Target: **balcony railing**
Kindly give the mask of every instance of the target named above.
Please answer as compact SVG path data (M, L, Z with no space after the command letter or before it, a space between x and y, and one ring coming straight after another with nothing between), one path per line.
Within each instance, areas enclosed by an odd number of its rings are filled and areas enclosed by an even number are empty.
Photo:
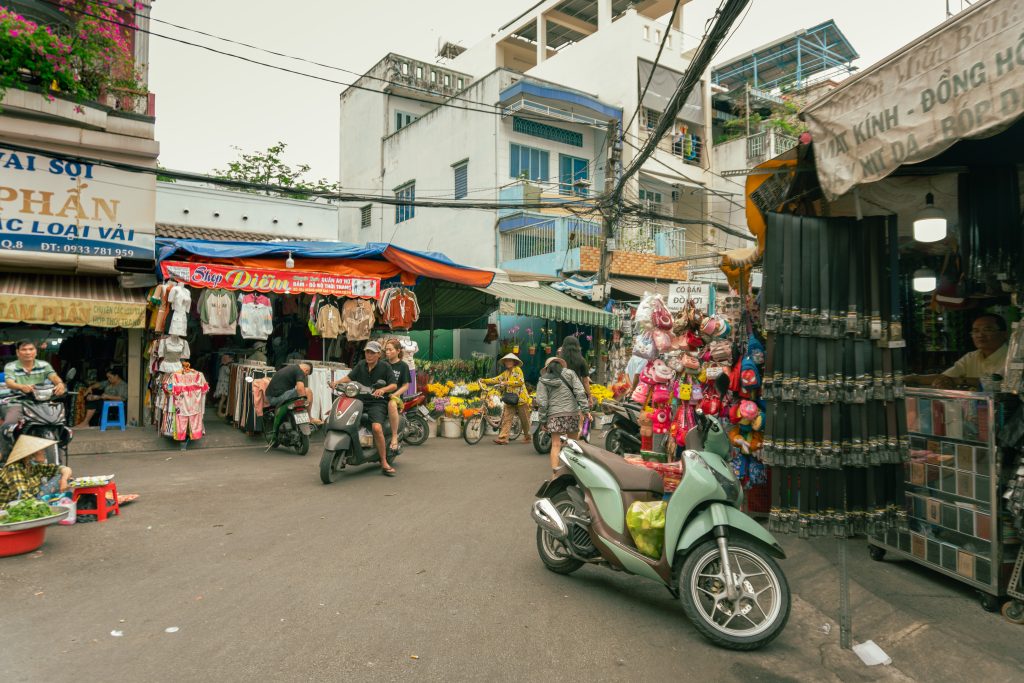
M155 117L155 94L150 92L117 87L109 86L101 89L98 99L99 103L117 111L151 117Z
M575 218L558 217L550 219L530 226L502 233L501 240L501 253L503 262L532 258L555 254L564 253L568 250L583 247L599 247L601 236L600 225L594 222Z
M657 143L657 149L661 150L679 158L685 163L697 166L704 166L704 142L702 137L691 133L683 134L676 134L668 133ZM644 142L649 139L652 131L648 130Z
M775 130L767 130L747 136L747 159L760 161L773 158L797 146L799 138L781 133Z

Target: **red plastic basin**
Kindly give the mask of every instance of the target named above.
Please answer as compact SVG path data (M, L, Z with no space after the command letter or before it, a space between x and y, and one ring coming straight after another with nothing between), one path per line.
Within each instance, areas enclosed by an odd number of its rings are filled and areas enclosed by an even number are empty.
M43 543L45 539L46 525L34 528L11 532L0 532L0 557L17 555L27 553L38 549Z

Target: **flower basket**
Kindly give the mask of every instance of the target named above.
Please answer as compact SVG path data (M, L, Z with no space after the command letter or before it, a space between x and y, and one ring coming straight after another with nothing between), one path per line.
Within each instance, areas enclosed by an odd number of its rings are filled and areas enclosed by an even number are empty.
M537 349L536 345L531 344L528 348L528 352L530 356L531 356L535 355Z

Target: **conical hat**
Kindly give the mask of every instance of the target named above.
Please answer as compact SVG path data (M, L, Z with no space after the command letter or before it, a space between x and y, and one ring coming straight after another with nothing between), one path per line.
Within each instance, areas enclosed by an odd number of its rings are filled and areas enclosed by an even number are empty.
M7 460L7 465L31 456L37 452L56 444L56 441L49 439L45 439L28 435L21 435L17 440Z
M522 365L522 360L518 356L513 353L508 353L499 360L502 362L506 360L511 360L518 364L518 365Z

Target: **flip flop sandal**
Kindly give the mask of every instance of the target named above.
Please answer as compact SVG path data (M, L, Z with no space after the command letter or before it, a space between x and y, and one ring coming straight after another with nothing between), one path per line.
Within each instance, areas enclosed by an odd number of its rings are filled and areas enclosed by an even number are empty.
M396 470L393 468L381 468L382 474L386 476L392 477L396 476Z
M496 439L495 438L492 442L498 445L508 445L509 442Z

